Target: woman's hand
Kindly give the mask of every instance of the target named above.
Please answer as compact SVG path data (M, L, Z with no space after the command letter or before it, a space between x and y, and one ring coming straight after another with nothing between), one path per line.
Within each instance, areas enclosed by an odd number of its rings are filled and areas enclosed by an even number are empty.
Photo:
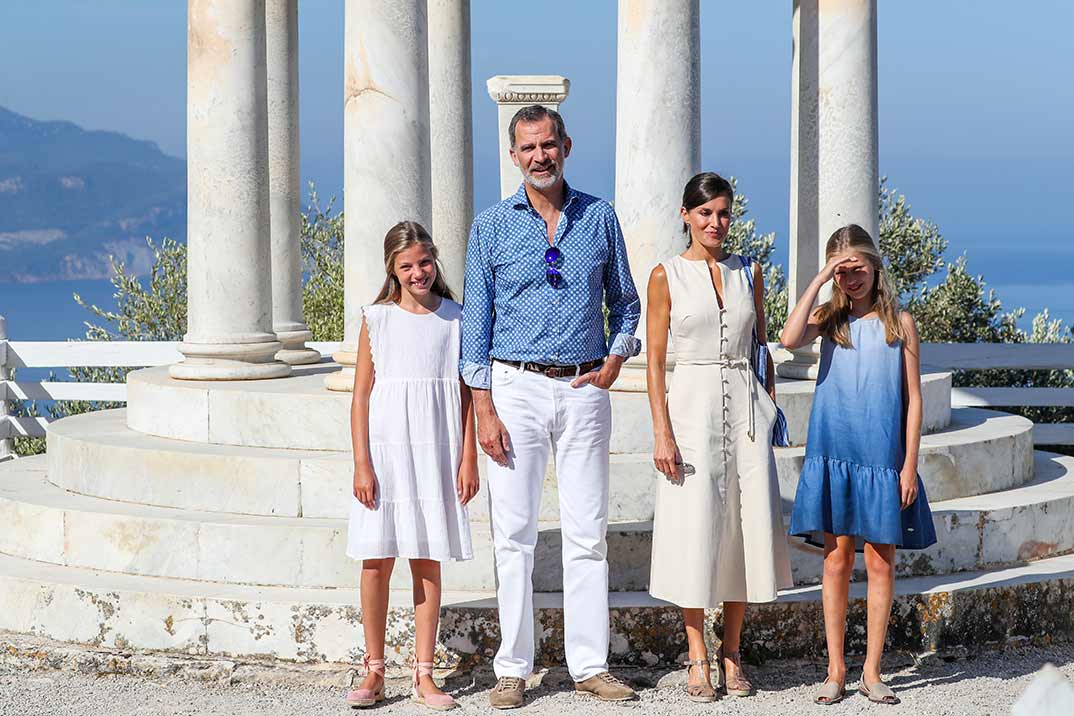
M369 509L375 509L378 489L377 490L376 478L372 469L367 466L355 467L353 482L353 494L363 505Z
M480 486L480 479L475 462L464 460L460 466L457 478L457 495L461 505L465 505L478 493Z
M854 268L863 265L861 260L858 256L846 253L842 253L832 257L819 272L818 276L825 282L833 279L838 268L845 265L848 268Z
M653 459L656 469L672 481L680 481L682 458L674 438L670 433L655 436Z
M914 467L904 467L901 472L899 486L900 491L901 509L904 510L913 504L916 499L918 491L918 477L915 465Z

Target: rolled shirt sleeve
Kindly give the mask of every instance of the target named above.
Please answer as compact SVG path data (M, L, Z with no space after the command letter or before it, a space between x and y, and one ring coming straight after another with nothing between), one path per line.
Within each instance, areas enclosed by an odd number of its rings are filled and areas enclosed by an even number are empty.
M468 242L465 277L460 360L460 373L463 380L470 388L489 389L491 384L490 355L493 318L493 288L492 271L482 244L479 225L476 220L472 226Z
M641 303L630 270L624 238L618 218L612 210L608 219L609 258L605 268L604 282L605 288L605 301L608 311L609 353L629 358L638 354L641 349L641 341L634 335L640 321Z

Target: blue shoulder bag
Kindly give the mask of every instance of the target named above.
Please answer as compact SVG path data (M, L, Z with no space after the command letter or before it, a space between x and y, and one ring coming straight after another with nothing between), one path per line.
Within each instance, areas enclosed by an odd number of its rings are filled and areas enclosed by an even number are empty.
M766 390L767 365L768 361L768 348L766 344L759 341L755 323L752 338L752 345L750 361L762 389ZM776 416L772 433L772 445L782 447L791 446L787 423L784 412L776 405ZM747 256L741 256L751 294L753 295L752 259Z

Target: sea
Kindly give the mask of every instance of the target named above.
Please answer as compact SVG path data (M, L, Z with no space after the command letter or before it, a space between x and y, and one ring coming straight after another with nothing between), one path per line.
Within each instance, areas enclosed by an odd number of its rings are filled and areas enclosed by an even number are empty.
M994 290L1007 311L1018 306L1027 309L1019 325L1028 331L1033 316L1047 307L1052 318L1059 318L1068 326L1074 325L1074 249L1052 247L1019 246L1017 251L999 247L974 247L965 251L970 272L984 277L987 287ZM85 338L86 321L99 323L98 319L75 302L73 295L78 294L88 303L107 309L115 309L114 288L108 280L73 280L24 284L0 282L0 316L6 317L9 341L54 341ZM947 260L953 260L958 256L949 250Z

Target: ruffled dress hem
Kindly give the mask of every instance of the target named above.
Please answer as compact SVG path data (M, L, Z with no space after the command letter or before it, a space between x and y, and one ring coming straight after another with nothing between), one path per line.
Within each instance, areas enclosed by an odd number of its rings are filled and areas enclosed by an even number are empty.
M378 500L375 509L370 510L357 500L352 499L346 555L355 560L389 558L428 559L438 561L461 561L473 559L472 546L468 523L464 520L460 523L451 504L446 505L439 499Z
M891 467L861 465L853 462L825 456L807 456L800 474L789 532L810 544L823 547L823 533L854 536L856 540L856 551L862 551L865 542L876 544L893 544L902 549L925 549L937 541L924 484L918 476L918 494L914 503L903 511L899 491L900 471Z
M363 550L363 545L358 545L352 548L348 548L347 553L348 558L357 561L376 559L420 559L440 562L467 561L473 559L473 552L466 552L460 555L439 553L434 553L430 550L412 546L386 545L379 543L374 544L370 543L368 551Z

